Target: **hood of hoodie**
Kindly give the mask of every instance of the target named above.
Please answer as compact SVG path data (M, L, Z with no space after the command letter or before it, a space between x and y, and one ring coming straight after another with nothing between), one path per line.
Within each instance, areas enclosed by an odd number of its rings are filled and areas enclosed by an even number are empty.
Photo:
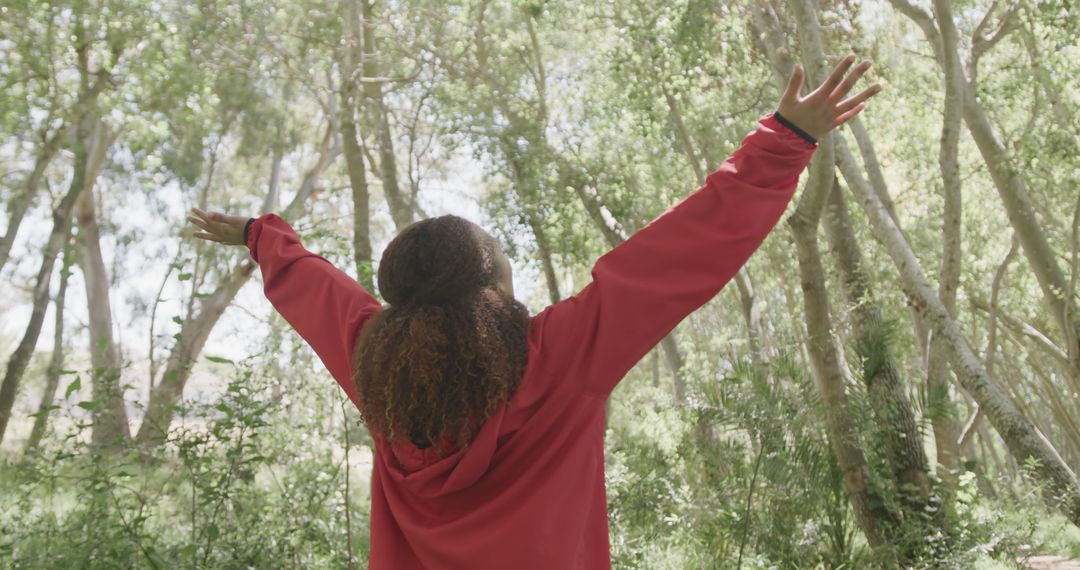
M541 383L532 378L538 371L531 360L527 365L518 388L505 405L501 406L480 428L471 443L463 449L455 449L446 437L438 444L422 449L407 440L391 442L381 437L374 437L377 452L375 460L381 462L385 474L417 497L432 498L458 492L475 484L498 459L500 449L526 423L530 421L533 414L549 396L540 392ZM530 334L530 345L537 344L537 339ZM531 353L539 347L530 346Z

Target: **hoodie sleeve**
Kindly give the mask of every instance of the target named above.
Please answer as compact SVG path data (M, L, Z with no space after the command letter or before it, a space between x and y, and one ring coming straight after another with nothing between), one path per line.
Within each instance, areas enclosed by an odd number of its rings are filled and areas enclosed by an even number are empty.
M277 214L266 214L249 222L245 240L251 256L259 265L263 279L264 292L274 307L313 349L329 371L359 410L361 403L351 377L352 353L360 330L370 317L382 309L380 303L356 281L324 258L305 249L293 228Z
M758 127L718 169L707 177L706 184L596 261L592 273L592 282L577 294L545 309L539 334L541 356L557 376L594 396L607 397L626 373L681 320L715 296L751 256L775 226L795 192L799 177L817 147L786 127L771 114L761 119Z

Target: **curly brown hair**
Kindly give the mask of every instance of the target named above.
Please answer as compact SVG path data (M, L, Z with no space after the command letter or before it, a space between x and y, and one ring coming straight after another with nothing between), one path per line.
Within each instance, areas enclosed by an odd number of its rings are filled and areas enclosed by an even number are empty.
M474 224L454 215L418 221L401 231L384 250L378 271L378 287L389 307L379 313L363 328L355 350L353 377L363 404L362 419L373 433L391 441L404 436L423 449L446 439L456 448L466 448L481 425L506 402L518 386L526 364L529 315L525 307L497 287L501 274L496 258L500 251L495 240Z

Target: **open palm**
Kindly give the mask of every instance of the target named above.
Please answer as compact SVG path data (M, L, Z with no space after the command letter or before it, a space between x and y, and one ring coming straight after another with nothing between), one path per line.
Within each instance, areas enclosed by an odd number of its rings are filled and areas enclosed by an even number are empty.
M804 97L800 95L805 77L805 73L801 65L796 65L791 75L786 89L781 99L778 110L781 115L815 138L819 139L862 111L866 105L866 100L882 90L879 84L873 85L850 97L846 97L857 81L873 64L868 60L862 61L848 74L857 57L853 53L843 59L834 69L826 80L816 89Z
M248 218L240 216L235 216L217 212L207 212L197 208L193 208L187 217L188 221L202 229L202 231L196 231L191 235L195 237L228 245L244 245L243 232Z

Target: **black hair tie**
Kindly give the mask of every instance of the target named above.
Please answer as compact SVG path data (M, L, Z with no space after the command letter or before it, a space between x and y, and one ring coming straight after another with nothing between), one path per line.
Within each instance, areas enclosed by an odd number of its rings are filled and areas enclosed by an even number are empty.
M251 225L255 220L255 218L249 218L245 224L243 231L243 237L244 245L247 246L248 239L249 229Z

